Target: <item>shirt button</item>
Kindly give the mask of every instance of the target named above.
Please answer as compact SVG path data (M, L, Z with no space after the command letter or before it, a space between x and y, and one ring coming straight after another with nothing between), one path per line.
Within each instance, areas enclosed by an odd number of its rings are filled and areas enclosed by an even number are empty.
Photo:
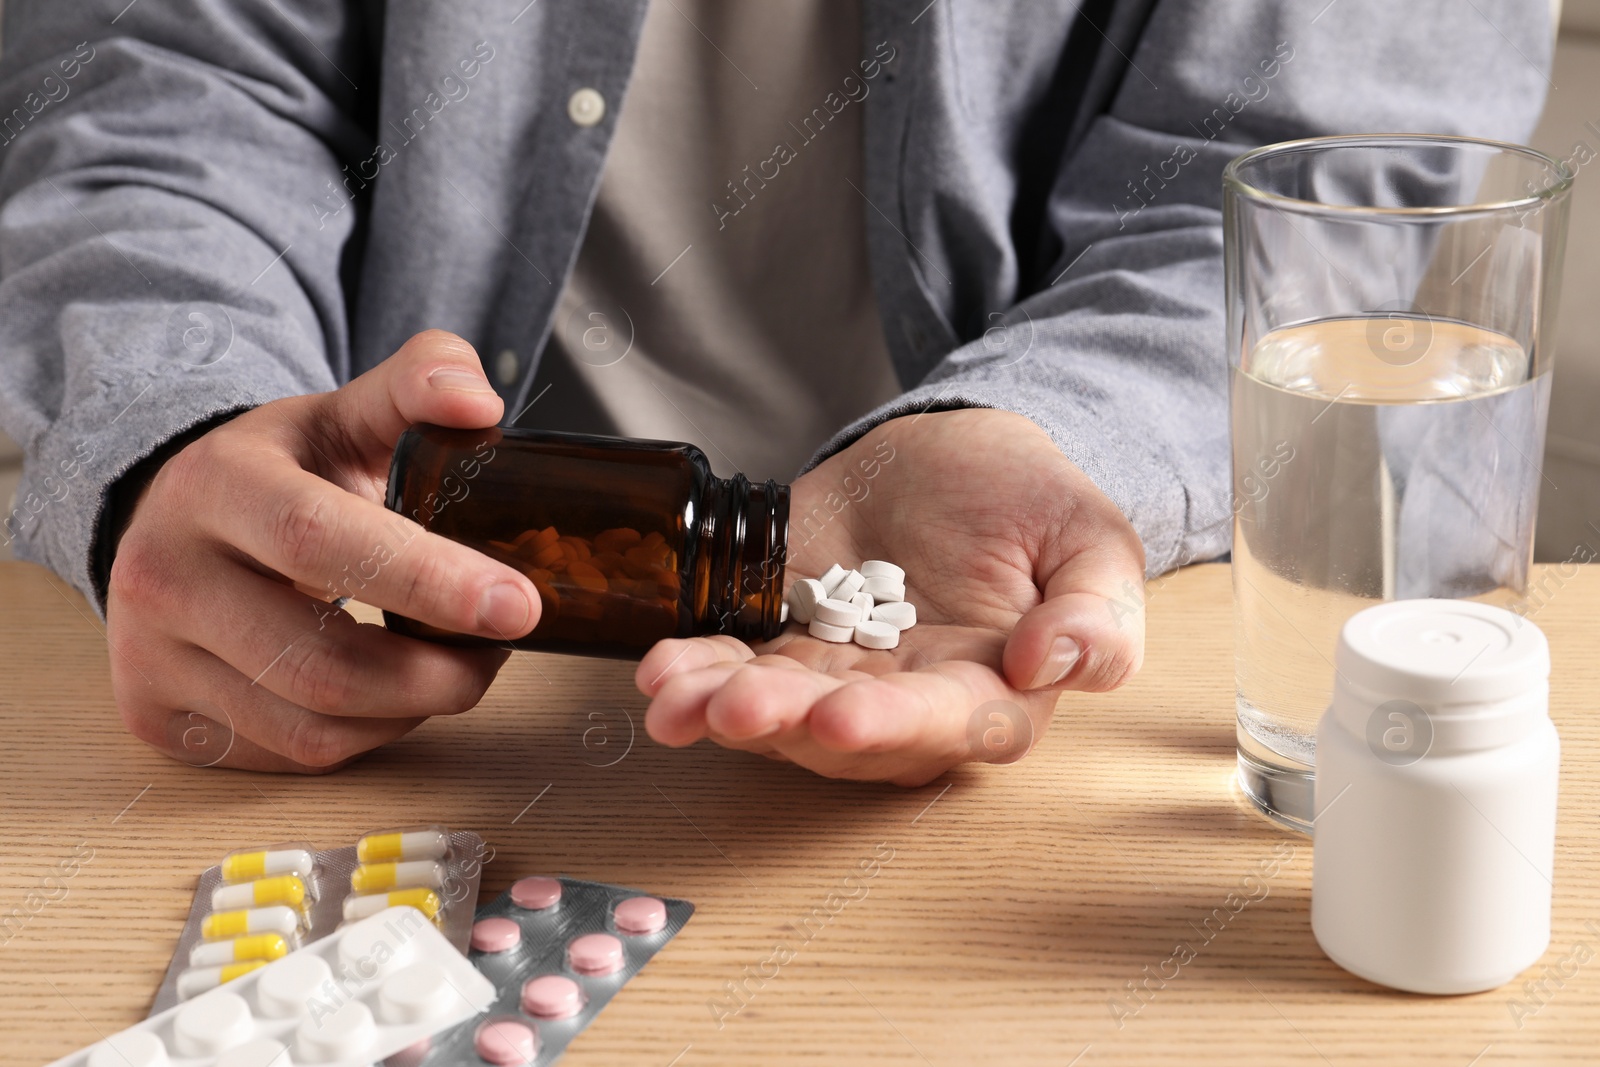
M572 122L580 127L591 127L599 123L604 117L606 105L603 96L595 89L584 87L574 92L569 99L567 111Z
M515 351L510 349L503 349L498 354L495 364L495 374L502 385L509 386L515 384L520 375L520 365Z

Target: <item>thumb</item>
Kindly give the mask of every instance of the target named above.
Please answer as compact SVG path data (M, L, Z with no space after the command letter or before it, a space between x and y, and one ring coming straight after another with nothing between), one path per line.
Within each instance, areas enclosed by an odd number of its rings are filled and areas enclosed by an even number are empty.
M1003 655L1003 671L1010 684L1021 690L1060 689L1104 691L1116 688L1132 677L1143 663L1144 615L1143 549L1131 527L1122 520L1123 531L1110 531L1095 544L1064 559L1048 573L1043 601L1020 618L1009 637Z
M325 397L325 416L367 460L385 464L400 435L410 426L421 421L458 429L488 428L497 424L504 412L504 403L487 380L475 349L460 336L441 330L428 330L411 337L391 358Z

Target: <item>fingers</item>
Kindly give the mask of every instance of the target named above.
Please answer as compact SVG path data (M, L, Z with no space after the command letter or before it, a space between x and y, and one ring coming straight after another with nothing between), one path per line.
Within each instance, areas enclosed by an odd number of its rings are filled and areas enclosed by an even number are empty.
M148 647L134 650L144 667L134 669L129 658L112 657L119 712L130 733L166 755L195 767L227 767L273 772L324 773L399 737L426 720L422 717L349 718L320 714L295 705L256 685L208 652L162 640L160 650Z
M179 621L174 636L212 652L248 682L310 711L345 717L404 717L460 713L477 705L508 653L498 648L455 648L407 638L312 601L295 591L243 568L226 580L211 583L215 596L208 614Z
M788 657L770 656L746 663L727 661L676 675L661 687L646 714L646 731L659 742L678 748L709 736L728 747L748 748L758 741L802 729L810 709L823 694L848 683L846 679L811 671Z
M184 673L199 682L211 715L222 714L224 733L232 731L234 748L216 766L252 766L259 770L274 755L288 764L281 770L299 772L322 772L334 769L415 729L427 716L393 716L357 718L320 713L295 704L244 677L227 664L199 649L188 650L189 664Z
M880 676L820 674L777 655L746 663L723 662L675 676L661 688L646 714L646 729L657 742L680 748L707 737L726 747L776 755L828 776L889 781L903 785L921 785L957 763L995 757L1006 763L1022 757L1047 724L1054 700L1046 695L1023 698L1026 708L1014 702L1015 695L995 673L976 664L944 663L939 668ZM971 738L973 717L996 701L1005 701L1007 713L982 719L986 749L974 749ZM993 742L988 735L1001 726L1015 735Z
M1091 543L1058 562L1047 558L1041 561L1048 568L1043 601L1025 613L1012 629L1003 653L1003 668L1006 679L1019 690L1071 689L1097 692L1116 688L1134 675L1142 662L1144 637L1142 545L1122 516L1090 518L1079 513L1075 521L1100 521L1104 527Z
M684 639L670 639L657 642L640 662L635 675L636 686L645 696L655 696L666 682L673 677L706 668L721 663L742 663L754 658L755 654L748 646L732 637L717 635Z
M268 568L293 580L337 595L359 595L363 602L451 631L507 640L525 635L538 623L541 601L531 581L520 572L456 542L426 531L410 520L294 466L262 458L244 477L221 483L208 497L200 497L195 522L218 543L234 546ZM206 459L203 453L184 462L198 465Z
M1046 726L1055 700L1047 694L1019 698L994 671L976 663L947 661L934 668L875 676L857 671L834 674L819 673L786 656L771 655L744 662L727 659L677 674L660 686L646 714L647 733L660 743L679 748L708 737L724 747L775 754L829 776L892 781L904 785L922 784L957 763L979 759L1008 762L1021 758ZM983 749L973 747L973 717L979 715ZM998 703L1004 702L1002 714L984 715ZM1006 730L1006 738L994 738L995 730Z
M405 429L414 423L426 422L454 428L473 429L495 426L504 413L504 404L485 377L479 357L471 345L458 336L438 329L413 335L393 356L338 390L321 397L317 424L338 428L356 454L387 463L388 455Z
M661 687L647 709L645 719L646 732L658 743L672 747L686 747L709 735L705 720L705 704L738 666L732 663L723 663L715 666L675 676Z
M802 726L818 701L828 693L848 683L846 679L809 670L787 657L771 657L767 663L752 663L737 669L706 703L705 714L706 725L713 735L737 744L757 741L797 729Z
M506 655L502 650L457 648L405 638L377 626L357 623L351 615L316 601L221 554L189 551L142 539L117 556L107 617L120 665L140 664L138 671L126 671L127 682L151 686L167 677L182 680L187 664L164 664L168 647L190 645L212 652L249 682L309 710L345 716L410 716L460 712L477 704ZM193 687L178 687L186 696Z
M298 762L278 752L264 747L240 734L232 724L232 716L208 706L204 711L175 712L163 707L159 713L166 717L166 745L151 742L153 747L174 759L198 768L225 768L271 773L321 774L336 770L352 761L355 757L319 766Z
M1018 690L1070 689L1100 693L1118 687L1134 675L1143 662L1143 609L1126 606L1130 601L1088 593L1067 593L1050 597L1022 617L1008 639L1002 660L1006 677ZM1142 598L1142 582L1133 587Z
M975 664L952 661L933 669L899 673L855 681L826 695L813 706L808 720L810 735L821 746L837 752L868 753L895 753L916 764L933 763L946 766L976 757L968 743L968 725L975 711L991 701L1009 700L1015 696L994 673Z

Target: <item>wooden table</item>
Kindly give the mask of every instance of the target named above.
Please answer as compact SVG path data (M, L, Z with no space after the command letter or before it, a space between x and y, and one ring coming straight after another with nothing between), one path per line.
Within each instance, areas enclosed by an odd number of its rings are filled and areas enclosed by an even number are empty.
M431 724L346 771L324 778L290 778L190 768L156 755L124 734L110 701L105 644L82 601L37 567L0 565L0 702L5 724L0 780L0 915L20 906L75 849L94 853L0 949L0 1065L40 1065L142 1018L185 916L198 872L235 846L296 838L333 848L368 828L433 820L479 831L496 851L484 877L485 900L525 873L555 872L648 888L696 902L695 918L578 1040L563 1062L584 1065L802 1064L1411 1063L1596 1062L1600 1050L1600 882L1589 841L1600 807L1595 781L1600 735L1589 702L1599 687L1600 567L1567 580L1534 615L1550 636L1555 667L1551 707L1565 745L1553 948L1527 978L1550 977L1532 997L1517 986L1471 997L1429 998L1392 993L1343 973L1320 954L1308 926L1311 843L1244 810L1234 793L1228 569L1202 565L1152 584L1147 667L1117 694L1063 699L1053 729L1021 764L965 767L920 790L840 783L709 745L675 752L626 735L643 710L626 664L518 655L477 711ZM1199 945L1198 954L1161 985L1178 941ZM845 880L874 856L887 858L874 877ZM1201 929L1220 907L1227 922L1205 942ZM808 936L791 924L828 906ZM1231 915L1228 894L1256 898Z

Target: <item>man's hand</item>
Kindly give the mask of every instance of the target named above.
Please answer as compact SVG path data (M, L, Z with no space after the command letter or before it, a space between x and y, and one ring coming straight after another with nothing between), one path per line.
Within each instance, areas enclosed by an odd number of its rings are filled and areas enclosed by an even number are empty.
M457 428L491 428L504 412L471 347L455 335L434 331L415 336L395 356L338 391L270 402L202 435L160 466L133 511L111 567L107 612L113 686L123 721L138 738L186 762L263 770L312 772L330 770L412 729L430 715L466 711L478 702L507 654L497 649L458 649L410 639L356 620L328 602L346 595L449 630L508 640L529 633L539 618L539 597L526 576L389 511L382 504L392 448L405 428L419 420Z
M1127 519L1033 423L1011 413L974 409L892 419L802 477L793 485L787 581L819 576L835 560L848 568L868 559L886 559L906 568L907 597L917 608L918 625L902 633L898 649L880 652L813 639L793 622L779 638L754 650L727 636L662 641L640 662L636 682L650 700L646 729L660 743L682 747L706 737L728 747L754 751L836 777L923 784L961 761L1017 759L1048 722L1061 689L1108 691L1132 677L1143 659L1143 612L1128 604L1130 588L1142 597L1143 548Z

